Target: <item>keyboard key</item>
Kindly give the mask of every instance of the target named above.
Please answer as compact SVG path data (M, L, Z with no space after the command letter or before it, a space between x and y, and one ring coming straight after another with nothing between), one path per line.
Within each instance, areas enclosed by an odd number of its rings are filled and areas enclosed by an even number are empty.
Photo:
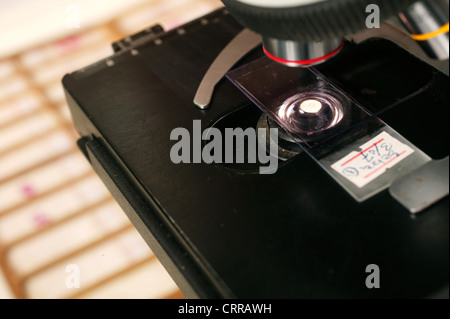
M26 79L22 76L14 76L14 77L0 81L0 102L23 91L28 87L28 83Z
M45 93L47 97L53 104L60 103L64 101L65 101L65 95L63 86L60 80L59 80L45 88Z
M78 255L63 261L30 278L25 284L25 288L28 294L32 298L66 298L79 293L97 283L110 278L134 265L139 262L143 262L151 257L152 253L135 229L130 229L125 233L115 237L106 242L89 249ZM66 280L73 272L65 272L71 269L68 265L75 265L79 270L80 288L74 288L68 287Z
M42 101L37 95L37 94L31 91L27 91L26 93L6 102L0 103L0 127L9 123L24 116L28 115L40 109Z
M136 299L140 298L153 299L159 299L164 298L176 292L178 289L173 281L161 264L158 261L154 260L140 266L136 269L120 276L112 280L98 288L80 296L81 298L88 299L120 299L129 298Z
M52 130L56 128L60 122L56 116L51 111L44 111L46 112L41 112L32 117L27 118L3 130L0 130L0 154L1 154L11 148L39 135Z
M8 60L1 61L0 59L0 82L10 76L16 71L16 67L12 61Z
M60 132L56 132L48 136L7 154L0 157L0 183L6 179L13 177L13 176L29 169L32 169L51 159L61 155L75 148L76 146L72 136L65 132L61 131ZM0 200L7 200L3 198Z
M0 184L0 193L6 200L0 201L0 212L4 212L18 205L23 204L32 199L39 197L48 192L71 182L73 180L85 176L92 171L87 161L82 154L77 152L55 161L41 168L32 171L27 174L22 175L7 183Z
M62 102L58 104L57 109L58 113L62 118L68 122L72 123L72 117L69 106L68 106L66 101L62 101Z

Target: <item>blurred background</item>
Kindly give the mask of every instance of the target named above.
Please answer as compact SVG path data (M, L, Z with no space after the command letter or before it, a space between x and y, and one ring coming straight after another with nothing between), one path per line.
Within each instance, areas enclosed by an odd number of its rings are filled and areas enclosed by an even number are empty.
M76 146L77 135L73 126L61 83L64 75L113 54L111 43L158 23L168 30L219 8L222 2L217 0L0 0L0 298L146 298L150 299L185 298L91 168Z

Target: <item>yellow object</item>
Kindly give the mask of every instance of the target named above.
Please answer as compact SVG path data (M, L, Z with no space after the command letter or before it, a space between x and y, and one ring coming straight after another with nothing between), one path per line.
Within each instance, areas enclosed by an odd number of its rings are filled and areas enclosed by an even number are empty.
M429 33L423 34L412 34L411 36L414 40L419 41L425 41L433 38L441 34L443 34L449 32L449 23L446 24L437 30Z

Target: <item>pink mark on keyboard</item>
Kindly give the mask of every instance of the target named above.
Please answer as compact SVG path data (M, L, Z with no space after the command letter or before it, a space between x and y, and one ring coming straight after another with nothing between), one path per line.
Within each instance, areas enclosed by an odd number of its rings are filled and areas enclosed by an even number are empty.
M32 197L36 196L36 191L34 187L30 185L24 185L21 190L22 190L22 192L26 198L34 198Z
M33 222L39 227L43 227L47 226L52 223L51 219L50 219L44 214L37 214L33 216Z

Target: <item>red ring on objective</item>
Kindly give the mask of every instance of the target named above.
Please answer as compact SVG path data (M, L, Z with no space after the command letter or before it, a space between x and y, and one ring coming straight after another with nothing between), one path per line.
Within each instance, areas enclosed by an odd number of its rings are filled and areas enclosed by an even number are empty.
M321 57L313 59L306 60L292 61L279 58L268 52L264 46L263 47L264 52L268 57L277 62L284 64L288 64L307 65L315 64L321 62L322 62L332 57L338 53L342 48L344 46L345 40L336 48L336 49L329 53Z

